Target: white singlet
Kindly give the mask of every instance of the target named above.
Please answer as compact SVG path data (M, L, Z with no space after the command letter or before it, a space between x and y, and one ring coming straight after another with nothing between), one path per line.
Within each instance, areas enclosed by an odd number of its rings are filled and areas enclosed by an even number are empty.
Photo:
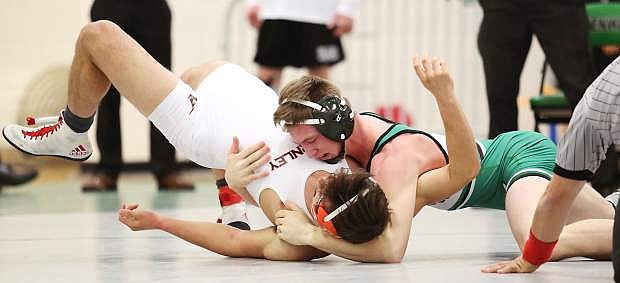
M270 172L269 176L256 181L248 185L248 191L257 202L263 189L271 188L278 194L283 202L288 200L305 209L304 190L307 177L317 170L334 172L347 166L345 161L332 165L308 157L302 147L292 142L290 136L273 123L272 116L278 105L276 93L257 78L236 65L227 64L221 66L207 76L195 92L181 80L172 92L156 108L148 118L185 157L205 167L214 168L224 168L233 136L238 136L242 148L263 140L270 148L271 161L260 169Z

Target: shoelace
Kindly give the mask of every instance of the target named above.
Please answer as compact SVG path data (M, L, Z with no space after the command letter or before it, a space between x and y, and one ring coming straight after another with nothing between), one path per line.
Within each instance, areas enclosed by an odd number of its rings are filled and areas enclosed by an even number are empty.
M46 124L51 123L56 119L58 120L52 125L44 126L38 130L30 131L22 130L22 134L24 135L24 138L28 137L32 140L33 139L48 137L51 134L58 130L63 123L63 118L60 116L56 117L50 117L40 118L36 119L32 117L28 117L27 120L28 125Z

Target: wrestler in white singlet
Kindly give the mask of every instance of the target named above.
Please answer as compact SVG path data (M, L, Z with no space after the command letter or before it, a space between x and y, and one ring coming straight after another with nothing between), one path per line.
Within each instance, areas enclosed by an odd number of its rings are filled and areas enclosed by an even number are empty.
M290 136L273 123L272 116L277 107L277 94L256 77L235 64L226 64L218 68L205 78L195 92L182 81L148 117L154 124L183 155L202 166L212 168L224 168L227 160L227 154L234 136L238 136L242 147L264 140L271 150L272 160L260 169L270 171L269 176L249 184L247 189L254 199L258 202L260 193L267 188L273 189L279 196L283 202L290 201L305 209L304 190L307 177L317 170L334 172L347 166L345 160L333 165L308 157L303 148L293 142Z

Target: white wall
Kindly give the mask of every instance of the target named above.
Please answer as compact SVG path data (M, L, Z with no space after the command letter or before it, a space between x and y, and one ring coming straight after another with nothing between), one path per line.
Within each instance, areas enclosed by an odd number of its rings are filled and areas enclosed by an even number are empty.
M447 59L457 78L457 87L463 87L459 93L465 104L476 135L480 137L486 135L488 118L480 59L475 47L475 39L481 12L476 3L465 5L458 1L423 0L379 1L365 0L358 14L355 33L344 40L350 58L334 71L334 81L347 93L360 93L356 96L349 95L358 109L372 110L378 99L382 103L400 103L415 116L416 126L441 132L441 127L433 113L423 112L417 117L415 109L434 109L429 97L412 99L409 93L397 93L402 89L419 89L412 75L406 81L385 77L386 70L393 72L407 72L409 56L414 52L432 52ZM0 47L0 121L2 125L19 121L25 117L18 117L19 106L25 88L34 75L53 65L69 65L72 57L74 43L81 27L87 22L91 0L3 0L3 7L0 11L0 33L3 39ZM227 0L169 0L173 14L173 71L178 74L190 66L212 59L219 59L228 54L228 58L252 69L251 58L255 34L246 24L243 15L243 4L234 4L243 1ZM126 160L133 161L147 160L148 152L148 130L145 120L125 102L122 112L124 154ZM540 77L539 71L543 56L536 43L528 59L522 80L521 93L529 96L536 93ZM350 70L357 70L361 68L375 75L362 75L363 81L350 76ZM522 118L522 128L531 129L531 113L523 113ZM467 59L463 60L445 44L465 50ZM360 65L360 61L369 55L387 58ZM223 44L227 39L231 39L226 51L237 50L237 54L230 54L223 49ZM224 33L226 22L231 24L231 33ZM300 72L287 72L286 79L296 76ZM376 86L367 85L383 75L383 81L378 80ZM416 39L433 37L439 38L430 42ZM235 8L228 19L227 12L231 5ZM394 61L405 66L394 69ZM390 93L384 97L374 97L378 93ZM469 25L455 30L453 26L458 26ZM393 50L392 46L406 46ZM0 147L8 147L3 140ZM388 30L377 30L392 25ZM378 11L377 5L382 5Z

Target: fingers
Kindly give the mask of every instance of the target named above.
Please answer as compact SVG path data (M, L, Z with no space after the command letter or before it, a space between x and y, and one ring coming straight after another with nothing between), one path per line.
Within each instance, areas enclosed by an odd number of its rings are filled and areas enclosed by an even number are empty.
M124 210L122 209L129 210L133 210L137 208L138 208L139 205L137 204L132 204L128 205L124 203L123 203L120 208L120 210Z
M351 32L352 28L350 25L344 24L338 24L333 32L334 36L339 37L343 36L343 35L348 33Z
M513 273L517 272L517 267L509 264L502 267L497 270L496 269L496 273L504 274L507 273Z
M423 81L427 78L426 77L423 68L421 64L421 60L419 55L417 54L415 54L412 61L414 70L416 74L422 82Z
M290 201L286 201L285 204L285 206L291 210L296 211L301 211L301 208L294 203Z
M251 181L255 181L255 180L263 178L269 175L269 172L265 171L260 171L262 172L254 173L250 176Z
M269 152L269 149L263 141L256 143L243 150L241 150L238 154L240 158L245 159L251 156L252 156L253 159L249 161L252 162L256 161L260 156L261 156Z
M288 211L286 210L280 209L282 210L278 210L275 215L276 220L276 224L280 225L278 223L278 219L286 217Z
M326 26L328 30L330 30L334 28L336 24L336 20L335 18L333 19L327 23L327 26Z
M237 136L234 136L233 139L231 146L229 150L229 154L234 154L239 153L239 140Z
M487 273L495 273L505 265L506 265L506 262L501 262L492 265L486 266L481 269L482 272Z
M335 29L334 28L333 35L336 37L340 37L345 33L345 29L344 31L343 27L338 25Z
M268 153L270 152L270 151L269 147L265 146L263 142L263 146L256 150L252 152L245 158L247 163L248 161L249 163L249 169L254 170L267 163L271 158Z
M481 269L482 272L487 273L513 273L518 271L518 266L512 261L504 261L506 262L502 262L487 266Z
M423 56L421 61L423 69L423 70L425 73L426 77L432 75L432 70L431 65L427 56L425 54L424 58Z
M271 160L271 156L268 154L264 155L259 159L260 160L254 162L251 164L252 170L255 170L259 168L265 164L266 164Z
M441 64L439 59L436 57L432 57L431 62L432 67L434 72L440 72L442 68L441 69Z
M279 226L284 224L284 217L276 217L275 220L275 226L276 224L279 228Z

